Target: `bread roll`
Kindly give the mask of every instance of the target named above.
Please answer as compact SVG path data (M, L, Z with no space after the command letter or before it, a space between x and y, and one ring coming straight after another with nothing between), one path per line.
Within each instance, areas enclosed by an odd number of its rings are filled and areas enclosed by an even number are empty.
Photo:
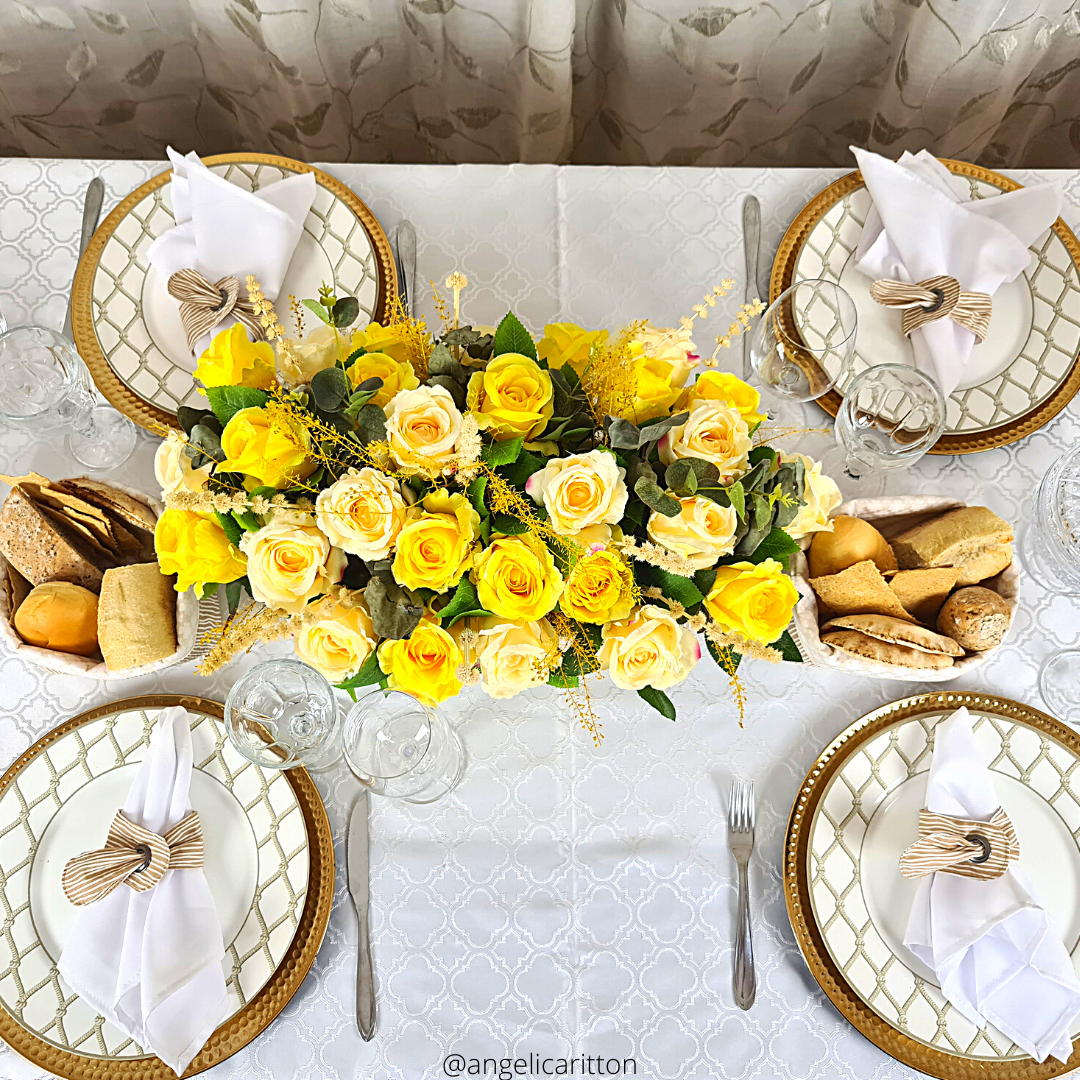
M18 607L14 619L14 629L27 644L84 656L95 654L98 647L97 630L98 598L89 590L68 582L59 581L41 584L34 588Z
M136 667L171 656L177 649L174 579L161 573L157 563L144 563L109 569L104 573L98 615L98 635L101 651L109 671Z
M958 590L944 604L938 617L937 624L939 632L950 637L963 647L974 652L986 651L999 645L1008 629L1011 617L1009 605L998 593L984 587L974 586Z
M815 532L808 554L810 577L822 577L838 573L857 563L868 560L873 562L881 573L897 570L897 562L889 544L875 527L862 519L843 515L833 519L833 531Z

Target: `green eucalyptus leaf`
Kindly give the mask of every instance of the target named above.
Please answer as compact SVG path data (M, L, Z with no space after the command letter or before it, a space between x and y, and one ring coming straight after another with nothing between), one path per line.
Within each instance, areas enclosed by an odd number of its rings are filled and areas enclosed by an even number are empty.
M415 601L409 591L393 583L387 583L382 577L374 576L363 591L371 616L374 633L380 638L400 639L408 637L418 624L423 613L423 604Z
M362 445L385 440L386 436L386 418L382 408L372 402L370 402L361 408L357 416L356 437Z
M323 412L332 413L341 409L350 397L350 387L348 378L342 368L335 366L320 370L312 376L310 387L317 406Z
M449 330L442 336L442 343L448 346L465 347L479 343L486 336L475 330L470 326L464 326Z
M190 435L193 428L200 424L211 428L220 434L222 429L221 423L212 411L195 409L188 406L180 406L177 411L177 419L186 434Z
M449 375L458 364L446 344L441 342L435 345L428 360L428 370L431 375Z
M622 418L613 418L608 428L608 441L610 446L617 449L636 450L642 445L641 430L633 423Z
M745 519L746 515L745 494L745 490L741 481L737 481L725 489L731 506L735 509L736 513L740 519Z
M675 517L681 513L682 507L678 501L666 493L654 482L644 477L639 477L634 486L635 494L650 508L668 517Z
M428 381L430 385L439 386L447 390L451 395L458 409L464 411L466 407L466 393L459 381L449 375L434 375Z
M351 326L359 316L360 308L358 300L354 297L344 296L337 299L333 306L331 317L333 326L337 328L345 328Z

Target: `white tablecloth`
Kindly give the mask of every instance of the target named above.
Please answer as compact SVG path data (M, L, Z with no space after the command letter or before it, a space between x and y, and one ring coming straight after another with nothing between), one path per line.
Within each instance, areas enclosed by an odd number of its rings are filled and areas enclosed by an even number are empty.
M781 886L781 844L788 811L806 769L821 748L861 713L921 688L787 665L745 664L749 715L741 729L723 678L708 658L672 696L680 715L673 724L610 685L598 695L606 740L596 750L551 690L493 704L473 690L446 704L446 714L460 726L470 757L468 775L453 797L430 808L373 801L373 934L379 1009L376 1040L363 1044L354 1023L355 929L342 863L330 929L312 972L282 1016L246 1049L205 1075L224 1078L441 1077L443 1058L593 1055L637 1059L637 1076L885 1079L914 1075L867 1042L840 1017L811 978L792 939ZM327 168L361 194L389 232L405 214L417 225L420 278L441 280L455 267L468 275L465 314L473 322L496 323L510 304L533 330L556 318L613 328L640 316L670 326L720 277L742 278L741 203L753 191L763 209L762 284L782 232L811 195L841 174L834 170L683 169L336 165ZM0 309L12 325L30 320L60 327L73 272L85 186L98 173L107 185L106 209L164 166L149 162L14 161L0 161ZM63 718L111 699L156 691L195 692L222 700L243 661L207 680L194 675L190 665L140 680L102 684L47 674L0 653L0 768ZM926 458L888 490L939 493L987 504L1012 521L1023 519L1031 491L1055 457L1080 436L1077 402L1049 426L1011 447L962 458ZM992 663L950 686L996 692L1038 705L1036 667L1050 651L1076 641L1077 607L1026 580L1014 633ZM728 786L736 773L758 783L757 848L751 872L759 996L748 1014L734 1006L730 988L736 887L724 820ZM55 448L7 432L0 435L0 471L74 472ZM320 781L338 841L357 785L337 772ZM116 478L151 489L154 439L141 433L136 454ZM1080 174L1014 172L1021 183L1056 176L1065 182L1070 225L1080 222ZM11 1080L41 1075L6 1049L0 1051L0 1077ZM706 327L716 333L729 319L718 314Z

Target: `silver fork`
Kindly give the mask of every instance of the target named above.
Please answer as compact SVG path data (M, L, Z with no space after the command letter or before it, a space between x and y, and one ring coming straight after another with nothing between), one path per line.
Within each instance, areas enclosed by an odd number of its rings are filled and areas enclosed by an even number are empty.
M754 786L752 782L737 780L732 784L729 808L729 834L730 846L738 866L739 883L738 900L738 915L735 941L733 975L733 992L736 1003L745 1011L753 1005L756 994L756 982L754 966L748 878L748 863L753 850L755 814Z

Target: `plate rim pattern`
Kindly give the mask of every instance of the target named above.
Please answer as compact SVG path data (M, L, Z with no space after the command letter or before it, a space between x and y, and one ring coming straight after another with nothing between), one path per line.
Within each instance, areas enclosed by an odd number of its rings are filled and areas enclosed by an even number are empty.
M284 771L302 813L308 834L309 868L307 894L295 934L279 965L265 985L237 1014L217 1028L183 1075L192 1076L207 1070L244 1048L282 1012L301 985L314 962L326 931L333 902L335 875L335 859L332 834L323 801L307 770L301 767ZM0 1039L28 1062L66 1080L99 1080L107 1074L111 1080L176 1080L173 1071L157 1057L111 1059L82 1055L51 1045L28 1030L0 1004ZM224 720L224 704L201 696L178 694L153 694L120 699L89 709L54 727L23 752L0 777L0 794L39 753L81 725L118 712L179 706Z

